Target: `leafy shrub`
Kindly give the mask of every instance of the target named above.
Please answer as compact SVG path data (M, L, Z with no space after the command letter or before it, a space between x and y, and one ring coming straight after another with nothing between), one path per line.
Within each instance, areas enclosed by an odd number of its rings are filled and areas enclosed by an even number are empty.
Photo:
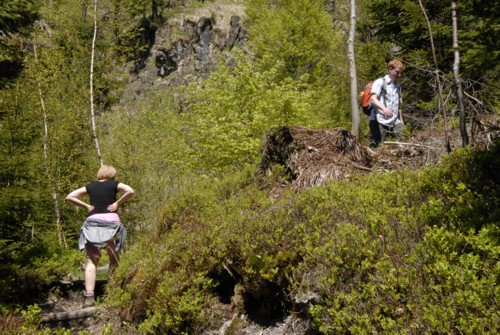
M187 187L169 200L160 212L156 226L125 257L115 279L117 286L110 291L123 308L128 308L146 333L195 333L216 322L208 311L212 306L230 305L260 322L272 322L295 310L311 320L314 328L324 334L351 333L454 333L493 334L499 327L499 294L495 287L499 277L499 229L497 225L498 190L490 185L497 182L491 163L497 159L494 153L459 150L446 158L442 167L415 172L404 171L388 174L373 174L346 181L336 181L298 193L281 190L279 198L270 197L279 185L277 180L253 177L250 170L232 174L225 179L200 182Z

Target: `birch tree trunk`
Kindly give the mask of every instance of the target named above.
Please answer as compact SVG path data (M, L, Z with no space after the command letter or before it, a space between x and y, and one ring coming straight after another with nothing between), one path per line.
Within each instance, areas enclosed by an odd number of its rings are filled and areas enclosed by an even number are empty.
M348 43L348 56L350 69L350 78L351 100L351 109L352 127L351 131L359 140L360 128L360 114L358 106L358 94L357 79L355 57L355 52L354 48L356 25L356 4L355 0L350 0L350 27Z
M419 3L424 16L428 27L432 53L434 65L434 71L438 92L438 109L441 113L443 117L444 127L445 146L448 153L451 152L451 148L448 136L448 130L447 121L444 102L442 85L440 77L440 73L438 65L433 37L433 34L430 22L425 9L423 5L422 0L419 0Z
M90 106L91 116L92 132L96 150L100 166L104 165L103 164L97 133L96 128L95 116L94 105L93 80L93 75L95 52L95 44L97 32L97 0L94 0L94 29L92 43L91 53L90 76Z
M465 147L469 144L469 140L466 127L466 115L464 106L462 86L460 77L459 73L460 63L460 57L458 41L458 33L457 14L457 10L456 1L452 0L451 2L452 18L452 32L453 40L454 58L453 71L454 77L454 81L458 103L460 119L460 131L462 139L462 146Z
M41 107L43 116L43 125L44 129L43 144L43 148L44 164L46 177L50 186L51 190L54 210L57 236L60 245L64 245L64 247L68 247L62 230L60 213L57 194L55 184L50 172L48 156L47 141L48 143L48 126L46 108L43 94L40 80L37 69L38 67L38 58L37 49L36 32L34 38L34 42L33 47L35 62L35 74L39 97Z

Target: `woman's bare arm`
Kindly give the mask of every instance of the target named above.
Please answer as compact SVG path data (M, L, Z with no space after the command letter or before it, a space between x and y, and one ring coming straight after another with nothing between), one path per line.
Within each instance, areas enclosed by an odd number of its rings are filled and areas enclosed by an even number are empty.
M122 195L116 202L110 205L109 205L107 209L113 212L117 210L119 206L120 206L134 195L134 190L128 185L121 183L119 183L117 187L118 191L123 194Z
M94 207L88 204L81 200L80 200L83 196L87 195L87 191L85 187L82 187L78 189L73 191L69 194L67 195L66 200L67 200L78 206L85 208L89 211L93 210Z

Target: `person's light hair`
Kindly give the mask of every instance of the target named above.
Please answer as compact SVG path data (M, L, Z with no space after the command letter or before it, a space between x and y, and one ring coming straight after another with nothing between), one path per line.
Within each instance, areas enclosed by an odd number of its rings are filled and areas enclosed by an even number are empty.
M110 179L114 179L116 174L116 170L113 166L107 165L102 165L99 170L97 174L97 179L99 180Z
M389 70L396 68L400 68L402 70L404 69L404 65L401 61L397 59L394 59L390 61L387 66Z

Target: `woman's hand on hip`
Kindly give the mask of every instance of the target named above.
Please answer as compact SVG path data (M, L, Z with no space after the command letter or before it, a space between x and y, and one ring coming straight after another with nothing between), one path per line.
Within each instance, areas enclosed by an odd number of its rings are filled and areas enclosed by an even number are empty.
M116 202L112 204L107 207L108 210L112 212L115 212L118 208L118 203Z

